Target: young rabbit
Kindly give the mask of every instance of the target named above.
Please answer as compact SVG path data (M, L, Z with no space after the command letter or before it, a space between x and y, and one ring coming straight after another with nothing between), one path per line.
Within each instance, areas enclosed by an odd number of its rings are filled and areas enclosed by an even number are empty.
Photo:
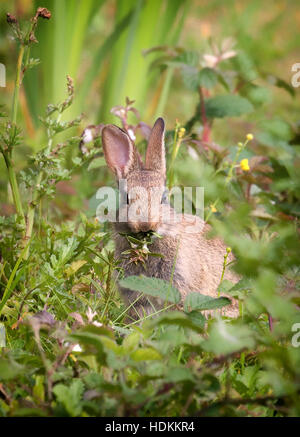
M198 217L190 215L177 214L169 204L165 196L166 168L164 137L165 126L163 118L157 118L150 135L144 164L138 151L126 132L114 125L108 125L103 128L102 139L104 154L108 166L115 174L121 187L120 180L126 180L127 186L127 205L121 206L118 213L119 217L128 212L127 222L118 221L114 224L115 232L116 256L122 260L125 276L138 275L142 274L151 277L161 278L169 282L172 277L173 285L177 287L183 298L190 292L197 292L217 298L217 289L221 278L226 247L220 238L208 239L206 235L210 227ZM154 239L150 247L151 252L161 253L162 257L148 257L145 268L141 263L134 264L122 253L130 248L127 239L119 233L127 232L134 233L153 231L163 237ZM156 299L143 296L134 305L129 313L133 317L149 314L162 307L163 303ZM121 287L120 293L128 306L138 298L139 293ZM233 302L230 306L225 307L225 314L231 317L238 316L238 309L237 302ZM238 281L238 276L227 268L224 277L234 282ZM229 253L228 262L234 257ZM130 214L131 209L136 213Z

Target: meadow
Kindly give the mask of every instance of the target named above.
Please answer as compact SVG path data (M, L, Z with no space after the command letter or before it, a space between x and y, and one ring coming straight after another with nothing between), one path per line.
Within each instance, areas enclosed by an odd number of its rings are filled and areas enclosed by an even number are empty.
M0 3L0 266L0 417L30 416L167 417L211 416L278 417L300 415L300 307L299 234L300 197L299 40L300 9L295 1L145 0L5 0ZM110 223L97 220L97 190L102 187L116 187L113 175L107 168L102 149L101 130L107 123L114 123L134 135L138 150L144 155L149 128L160 115L166 121L167 186L204 187L204 220L212 226L211 236L220 236L227 246L216 299L192 292L183 302L177 289L170 283L143 276L126 278L115 250ZM119 282L147 296L157 296L166 301L166 309L135 320L128 320L129 309L118 295ZM151 241L128 236L133 262L146 263L151 254ZM223 278L230 252L237 258L232 267L241 279L235 284ZM230 319L224 312L230 300L223 295L239 300L239 317Z

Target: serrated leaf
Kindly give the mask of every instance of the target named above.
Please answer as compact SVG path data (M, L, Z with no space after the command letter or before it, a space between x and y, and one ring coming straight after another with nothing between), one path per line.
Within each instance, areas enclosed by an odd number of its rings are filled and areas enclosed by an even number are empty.
M124 279L119 282L122 287L127 288L131 290L141 292L152 297L156 297L175 304L179 303L181 298L179 291L173 286L168 282L158 278L151 278L147 277L140 275L142 276L130 276Z
M199 63L199 56L198 52L192 51L185 51L174 58L174 61L180 63L185 64L191 67L197 67L197 66Z
M181 71L182 79L184 84L188 89L192 91L196 91L200 84L199 76L199 72L197 68L188 66L185 66Z
M215 86L217 82L218 78L216 73L214 69L208 67L204 67L199 73L199 85L205 88L209 89Z
M196 310L193 310L187 314L189 319L193 322L192 323L198 326L202 329L205 327L206 319L204 315L200 312Z
M70 415L70 416L74 417L78 416L81 412L82 408L80 403L83 393L84 387L83 382L79 379L74 379L69 387L63 384L57 384L53 389L54 394L55 394L58 401L63 404L65 408Z
M189 293L185 299L184 304L184 309L186 312L194 310L209 310L222 308L227 305L231 303L230 299L225 297L213 298L207 295L205 295L195 292Z
M235 95L227 94L229 95L221 95L207 99L205 102L205 109L207 117L212 118L219 118L237 116L248 113L253 111L253 105L245 98Z

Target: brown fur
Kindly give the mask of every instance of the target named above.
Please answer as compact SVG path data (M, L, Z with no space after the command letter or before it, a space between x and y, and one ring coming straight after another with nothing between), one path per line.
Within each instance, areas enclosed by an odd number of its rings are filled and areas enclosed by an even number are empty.
M143 274L149 277L156 277L169 281L173 276L173 283L184 297L190 292L198 292L217 298L217 288L220 282L226 246L220 238L207 239L207 233L211 227L197 217L188 215L179 215L166 203L161 204L161 199L165 186L166 170L164 140L164 121L159 117L152 130L147 148L145 165L131 140L125 132L113 125L106 126L103 130L102 137L104 153L108 166L115 172L117 179L126 178L128 192L135 191L129 200L129 208L137 201L139 216L122 223L116 222L115 228L116 256L121 259L126 276ZM160 253L164 258L148 257L146 264L146 270L140 262L137 266L121 253L129 249L129 245L125 237L121 236L118 232L146 232L150 230L155 231L164 238L155 238L149 249L153 252ZM134 305L134 309L129 313L133 316L137 313L141 316L153 312L153 306L157 309L161 308L163 303L155 299L150 299L144 296ZM140 294L121 287L120 291L123 298L128 305L137 299ZM231 317L238 316L238 303L234 301L232 305L225 308L225 314ZM233 282L238 282L238 275L226 268L225 277ZM149 195L148 202L145 198L145 188ZM189 228L192 222L194 225L192 234ZM229 254L228 261L232 260L233 256ZM177 218L177 222L171 219Z

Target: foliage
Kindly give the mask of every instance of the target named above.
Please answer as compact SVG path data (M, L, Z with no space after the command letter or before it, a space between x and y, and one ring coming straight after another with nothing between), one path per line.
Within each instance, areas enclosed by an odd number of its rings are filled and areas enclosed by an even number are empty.
M222 236L228 246L216 299L197 293L190 293L182 301L178 291L171 283L143 276L126 277L115 255L110 227L94 219L94 197L80 209L69 194L72 187L76 189L74 197L88 198L97 187L91 183L97 178L103 186L109 181L100 146L99 134L103 124L86 126L82 134L70 135L70 129L84 123L76 110L73 80L67 76L67 97L55 98L39 121L44 137L37 151L27 149L22 169L16 164L17 150L28 139L24 134L24 121L16 122L23 75L27 76L26 91L32 100L36 99L31 90L35 85L27 70L35 61L29 62L30 37L32 30L37 31L34 16L26 28L10 19L22 56L16 70L15 90L11 114L2 114L0 129L0 144L10 188L6 206L13 212L0 217L0 328L5 327L7 346L0 349L0 416L300 416L299 293L299 200L300 196L299 161L299 126L282 116L262 117L260 110L270 111L271 92L267 76L247 53L234 47L231 38L218 45L211 41L211 52L200 52L171 45L152 48L152 55L160 53L150 67L179 80L185 91L195 95L194 113L187 112L185 123L177 121L166 137L169 169L168 184L196 185L205 187L205 219L213 225L212 234ZM127 308L117 294L117 283L150 296L158 296L167 303L163 310L137 321L127 323ZM149 128L128 98L124 107L123 99L109 103L113 115L121 119L122 127L137 138L138 148L143 149ZM213 139L221 116L229 125L232 117L238 117L242 124L245 140L227 147ZM132 247L127 254L133 262L145 262L148 256L160 256L151 251L151 236L126 235ZM241 278L236 285L223 278L228 265L227 257L232 249L237 259L233 267ZM53 77L60 82L78 66L80 39L63 75L57 71ZM222 294L238 299L240 314L235 320L226 317L223 310L231 301ZM83 22L76 16L84 10L83 3L66 18L77 17L84 30L95 3L87 1ZM131 20L121 45L129 44L137 22ZM292 99L295 92L281 78L275 84ZM122 96L113 76L109 94ZM173 22L176 14L169 2L166 20ZM133 10L135 16L146 14L140 1L140 9ZM126 13L125 2L119 12L121 21ZM7 197L7 185L1 188L1 198ZM253 132L247 134L249 126L247 117L251 117ZM155 10L150 20L156 21L160 10ZM130 112L137 120L136 124L126 118ZM51 32L51 20L42 24ZM54 61L47 52L47 65ZM57 7L65 7L64 1L55 3ZM140 100L148 89L140 89ZM132 69L125 72L133 81ZM143 47L136 43L135 51Z

